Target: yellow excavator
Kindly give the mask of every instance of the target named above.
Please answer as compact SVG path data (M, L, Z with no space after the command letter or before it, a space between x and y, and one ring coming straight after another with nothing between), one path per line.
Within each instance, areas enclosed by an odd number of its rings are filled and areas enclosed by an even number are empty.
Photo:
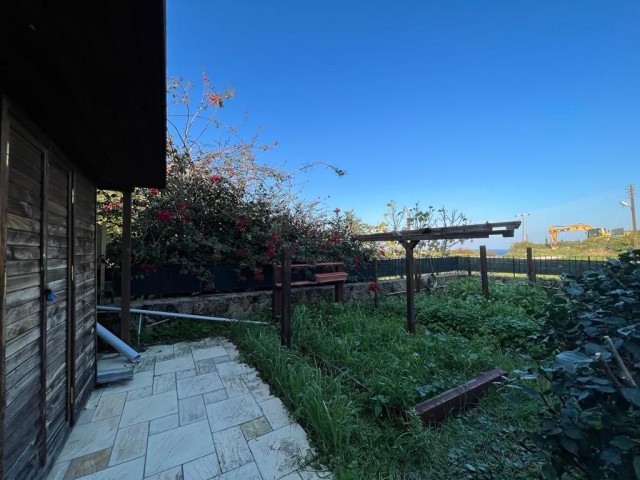
M558 248L558 233L570 231L587 231L587 238L602 237L608 238L611 237L611 233L604 228L596 228L586 224L571 224L573 225L559 226L552 226L549 228L550 242L550 246L553 250Z

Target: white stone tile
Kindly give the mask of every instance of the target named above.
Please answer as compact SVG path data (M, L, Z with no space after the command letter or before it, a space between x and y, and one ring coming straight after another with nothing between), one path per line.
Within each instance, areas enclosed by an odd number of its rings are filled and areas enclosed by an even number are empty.
M160 355L174 354L174 345L153 345L155 346L150 346L143 352L140 353L142 358L150 357L154 357Z
M275 396L271 395L269 385L259 379L245 383L249 391L254 397L257 402L260 403L266 400L273 399Z
M242 432L239 425L231 428L217 432L213 434L213 439L220 466L222 472L226 472L237 468L248 463L253 462L253 457Z
M104 449L112 446L118 427L119 421L119 417L113 417L97 421L82 425L78 425L73 428L57 461L61 462Z
M298 473L303 480L333 480L333 476L329 470L319 470L309 465L298 470Z
M153 475L145 477L145 480L184 480L183 471L181 465L176 467L172 468L163 472Z
M208 358L204 359L195 361L196 371L198 375L200 375L208 373L217 372L216 365L213 358Z
M255 372L255 369L243 363L238 362L234 361L230 361L217 365L217 369L219 374L221 378L234 377L245 375Z
M94 409L83 409L78 416L77 420L76 421L76 425L80 425L85 424L90 422L95 411L95 407Z
M55 463L46 478L48 480L64 480L66 473L70 463L70 461L61 462Z
M201 421L154 435L149 437L146 461L146 475L152 475L215 452L211 435L207 421Z
M263 480L263 478L260 474L255 462L253 462L242 466L234 470L225 473L215 478L215 480Z
M195 376L197 373L196 369L187 369L189 370L185 370L176 372L176 377L178 380L184 378Z
M91 410L95 409L102 395L106 389L107 388L101 388L99 389L93 390L85 406L86 409Z
M139 480L143 478L144 472L144 457L140 457L140 458L108 468L86 476L81 477L77 480Z
M272 428L276 430L282 427L293 423L293 421L290 417L288 412L280 399L274 397L259 404L259 405Z
M214 453L187 463L183 464L184 478L186 480L208 480L220 474L221 472L216 454Z
M207 415L202 395L197 395L180 400L179 401L179 415L180 425L182 426L199 421L207 419Z
M154 370L156 357L145 357L147 358L143 358L135 365L134 370L135 373L139 372L148 371Z
M302 480L298 472L294 472L292 473L280 478L279 480Z
M248 443L257 465L264 480L276 480L298 469L301 465L312 453L304 431L298 424L294 423L251 440Z
M147 439L149 431L149 423L145 422L120 429L117 433L109 461L109 467L126 462L146 454L147 443Z
M179 344L174 344L174 354L176 358L181 357L192 355L191 354L192 351L190 345L187 343L177 343Z
M191 356L187 356L185 357L181 357L165 361L157 361L155 367L155 375L164 375L162 374L177 372L185 370L195 369L195 365Z
M146 387L151 386L153 382L153 371L147 371L143 372L135 373L133 379L131 380L112 385L104 389L103 396L118 394L118 393L131 391Z
M92 417L92 421L95 421L111 417L118 416L121 414L124 406L127 394L125 391L114 395L102 396L100 399Z
M176 390L176 380L175 373L169 373L162 375L158 375L154 377L153 388L153 395L157 394L162 393L173 390Z
M231 347L225 347L226 353L232 360L235 360L239 358L239 352L235 346Z
M150 427L149 434L152 435L166 431L175 428L179 427L179 418L178 414L170 415L156 419L150 421Z
M207 413L212 432L216 432L222 430L241 424L263 415L261 409L250 394L232 398L215 403L206 405Z
M194 361L196 361L210 358L211 359L222 356L227 355L227 353L223 347L219 346L215 347L201 349L193 349L192 353Z
M193 377L184 378L177 381L178 397L181 399L221 389L223 385L217 373L210 373L208 374L200 375Z
M178 412L178 407L176 391L171 391L126 402L121 420L121 427L127 426L167 416Z
M141 398L149 397L153 394L153 390L152 386L147 386L149 387L139 388L141 389L132 390L127 393L127 401L135 400Z
M221 389L203 394L203 398L205 405L216 403L223 400L227 400L228 396L225 389Z

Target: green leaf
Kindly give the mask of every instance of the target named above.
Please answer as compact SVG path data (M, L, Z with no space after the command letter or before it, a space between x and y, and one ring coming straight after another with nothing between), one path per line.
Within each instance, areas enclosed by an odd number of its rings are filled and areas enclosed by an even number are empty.
M635 456L633 460L633 464L636 480L640 480L640 456Z
M627 451L633 448L638 442L625 435L619 435L610 440L610 445L617 447L624 451Z
M581 352L575 351L566 351L560 353L556 355L556 361L563 369L569 373L574 373L577 365L591 363L593 360L589 357Z
M579 447L577 442L576 441L569 438L563 437L560 441L561 446L572 454L577 455Z
M543 479L546 480L554 480L558 478L558 475L551 463L547 463L542 467L542 471Z
M624 398L635 406L640 407L640 388L621 388L621 392Z

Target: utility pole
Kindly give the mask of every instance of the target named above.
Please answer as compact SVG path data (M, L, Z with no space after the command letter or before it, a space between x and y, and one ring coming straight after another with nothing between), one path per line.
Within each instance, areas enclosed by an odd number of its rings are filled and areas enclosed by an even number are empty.
M522 235L522 242L525 242L526 238L525 231L525 220L524 222L525 216L531 215L528 213L523 213L519 214L516 214L515 217L517 218L519 217L521 221Z
M632 221L632 232L633 248L638 250L638 244L637 229L635 209L635 203L634 196L635 198L634 189L634 184L629 184L628 189L630 204L629 203L631 213Z

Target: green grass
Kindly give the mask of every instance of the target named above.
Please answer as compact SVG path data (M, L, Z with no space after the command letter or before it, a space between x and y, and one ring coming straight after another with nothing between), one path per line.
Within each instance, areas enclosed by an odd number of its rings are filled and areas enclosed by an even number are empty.
M254 365L282 398L313 439L321 462L326 465L340 478L456 479L461 478L514 479L539 478L540 460L535 449L527 439L527 430L534 427L540 405L529 397L516 395L517 403L508 403L501 394L505 387L493 389L475 409L452 417L436 428L426 428L410 409L416 403L469 380L480 373L497 366L509 371L523 366L523 360L515 351L490 338L492 333L464 336L443 328L438 331L421 318L416 335L406 333L404 317L396 312L396 300L391 300L377 310L370 307L345 308L334 304L295 308L293 322L294 346L290 351L281 347L276 328L234 328L234 339L239 345L245 360ZM539 305L529 297L525 305L511 305L518 315L535 315ZM511 291L497 293L492 304L503 304L523 293ZM473 298L473 286L454 286L450 288L460 297L460 288ZM443 298L423 296L418 303L441 302ZM480 310L477 303L466 308ZM487 307L485 314L496 311Z

